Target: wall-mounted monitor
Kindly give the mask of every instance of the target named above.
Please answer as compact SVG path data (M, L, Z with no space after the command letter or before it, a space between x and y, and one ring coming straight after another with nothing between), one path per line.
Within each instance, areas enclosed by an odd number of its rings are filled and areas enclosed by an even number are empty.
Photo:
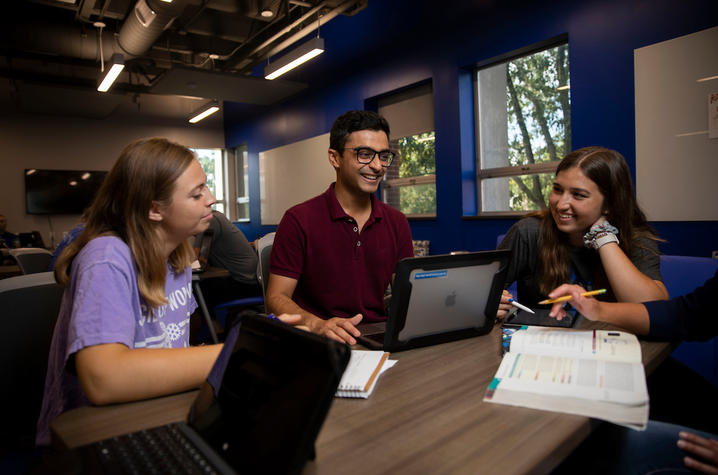
M55 170L25 169L26 210L27 214L81 214L90 205L108 172L106 171L78 170Z

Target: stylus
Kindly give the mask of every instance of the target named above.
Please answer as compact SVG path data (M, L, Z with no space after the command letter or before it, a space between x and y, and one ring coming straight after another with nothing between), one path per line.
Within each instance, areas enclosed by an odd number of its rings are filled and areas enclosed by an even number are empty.
M533 314L535 313L533 310L519 303L512 298L509 298L509 303L513 306L520 309Z

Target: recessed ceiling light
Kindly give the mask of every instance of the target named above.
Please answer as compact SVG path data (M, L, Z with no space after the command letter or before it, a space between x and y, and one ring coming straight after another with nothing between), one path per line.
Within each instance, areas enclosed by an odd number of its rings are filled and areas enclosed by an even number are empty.
M260 15L265 18L269 18L273 16L274 14L272 10L268 8L265 8L261 10Z

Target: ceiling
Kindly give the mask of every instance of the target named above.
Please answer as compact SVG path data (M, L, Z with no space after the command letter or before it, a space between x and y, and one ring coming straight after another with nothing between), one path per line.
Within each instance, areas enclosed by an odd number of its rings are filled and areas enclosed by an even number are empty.
M307 84L279 79L269 81L251 74L261 65L317 34L317 28L340 15L351 16L365 8L369 0L173 0L17 0L4 4L0 27L0 105L1 111L96 118L103 118L132 111L163 118L184 118L209 99L225 100L258 105L273 104L301 91ZM125 69L107 94L96 92L102 58L107 66L112 54L123 54Z

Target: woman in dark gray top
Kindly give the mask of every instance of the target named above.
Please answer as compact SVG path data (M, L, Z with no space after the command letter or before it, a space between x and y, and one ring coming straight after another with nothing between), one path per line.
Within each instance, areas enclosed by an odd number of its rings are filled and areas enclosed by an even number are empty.
M550 197L548 209L528 216L512 226L498 248L512 250L512 257L507 276L507 285L517 281L518 300L532 308L553 289L566 282L579 284L588 289L606 288L605 300L632 302L668 299L668 294L662 282L656 235L649 226L635 199L629 170L625 160L618 152L601 147L586 147L570 153L559 164ZM498 315L503 316L511 307L507 300L513 296L504 291Z

